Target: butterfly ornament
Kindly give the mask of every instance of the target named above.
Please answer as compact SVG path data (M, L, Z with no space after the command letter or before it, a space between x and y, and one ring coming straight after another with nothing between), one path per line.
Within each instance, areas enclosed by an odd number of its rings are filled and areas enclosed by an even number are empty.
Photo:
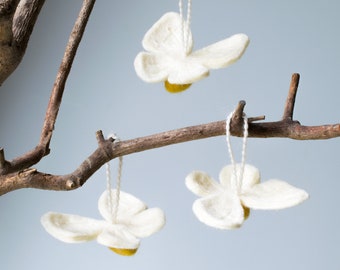
M131 256L135 254L139 248L141 239L149 236L160 230L165 225L165 217L163 211L158 208L148 208L142 201L130 194L120 191L119 194L119 210L116 217L113 219L111 204L115 205L116 201L117 190L106 190L100 197L98 203L98 207L103 219L97 219L71 214L52 212L48 212L41 217L41 222L46 231L55 238L66 243L81 243L95 240L100 244L106 246L112 251L123 256Z
M200 80L209 75L210 69L217 69L226 67L237 61L244 53L249 43L249 38L244 34L237 34L196 51L193 51L193 39L188 20L184 20L180 13L170 12L165 14L148 30L143 39L142 44L145 51L139 53L136 57L134 63L135 70L138 76L144 81L149 83L164 82L166 90L172 93L182 92L190 87L192 83Z
M205 172L199 171L194 171L186 177L186 185L189 190L199 197L193 204L193 211L197 218L203 223L209 226L220 229L235 229L241 227L244 221L249 217L250 209L267 210L276 210L283 209L295 206L306 200L309 196L307 192L291 185L284 181L277 179L272 179L261 183L260 171L255 167L245 163L246 144L248 133L248 125L246 116L244 114L244 134L242 150L242 162L236 164L230 142L230 132L229 128L231 119L233 112L227 117L226 130L228 148L232 164L226 166L220 171L219 178L219 182L215 180Z
M98 209L103 218L101 220L77 215L54 212L48 212L41 217L41 222L46 231L55 238L66 243L81 243L96 240L98 243L107 247L112 251L123 256L131 256L135 254L139 248L141 239L152 235L162 229L165 224L165 216L163 211L159 208L148 208L146 204L134 196L120 190L121 183L122 157L119 157L119 163L116 190L111 188L111 176L109 163L106 164L106 169L107 187L98 200ZM119 141L116 137L115 141Z

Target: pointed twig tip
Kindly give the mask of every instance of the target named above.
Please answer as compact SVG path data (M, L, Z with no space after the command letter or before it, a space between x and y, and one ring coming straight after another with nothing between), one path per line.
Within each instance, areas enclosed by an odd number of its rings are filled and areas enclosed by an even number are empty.
M99 144L105 141L105 139L103 135L102 130L98 130L96 133L96 137L98 144Z
M241 119L243 118L243 114L244 108L246 104L247 103L243 100L239 101L239 102L236 108L234 113L233 118Z
M0 169L4 168L6 162L5 158L4 149L2 148L0 148Z

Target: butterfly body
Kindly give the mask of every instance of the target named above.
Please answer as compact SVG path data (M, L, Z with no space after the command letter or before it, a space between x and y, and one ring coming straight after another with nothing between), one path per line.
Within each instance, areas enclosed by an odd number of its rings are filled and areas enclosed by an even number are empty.
M133 256L137 251L137 249L122 249L111 247L109 247L110 250L120 255L125 256Z

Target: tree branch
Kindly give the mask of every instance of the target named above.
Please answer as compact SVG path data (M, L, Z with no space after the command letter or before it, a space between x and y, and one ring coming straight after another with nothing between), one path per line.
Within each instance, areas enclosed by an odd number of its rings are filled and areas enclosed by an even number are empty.
M0 160L0 175L4 175L26 169L39 162L44 156L48 155L50 151L49 146L52 137L54 126L56 121L66 82L68 76L79 45L85 29L86 25L95 2L95 0L84 0L83 4L70 36L61 64L59 68L49 101L43 126L39 143L34 149L12 160L12 161ZM2 150L3 156L4 158L4 150Z
M36 20L45 1L46 0L0 0L0 85L8 78L20 63L24 54Z
M293 113L295 104L295 100L298 88L299 80L300 80L300 76L298 73L294 73L292 76L288 94L286 101L286 102L282 119L285 120L292 120L293 118Z
M29 39L38 16L43 5L46 0L20 0L15 12L13 19L12 32L13 30L13 45L17 46L24 50L26 49Z
M98 148L72 173L65 175L52 175L40 172L34 169L27 169L17 173L12 173L8 175L0 176L0 195L21 188L35 188L53 190L72 190L80 187L103 165L107 162L117 157L161 147L184 142L212 137L216 136L225 135L226 121L221 121L178 129L125 141L115 142L112 138L104 139L102 132L98 131L96 135L98 143ZM340 124L315 126L303 126L297 121L292 120L295 100L299 79L299 74L293 74L285 106L282 120L274 122L265 122L255 123L256 121L263 120L265 116L253 117L248 118L249 125L248 130L249 137L263 138L274 137L289 138L299 140L306 140L327 139L340 137ZM238 136L243 136L243 122L242 117L245 105L245 101L240 101L231 120L231 125L230 129L231 135ZM4 160L3 152L0 149L0 167Z

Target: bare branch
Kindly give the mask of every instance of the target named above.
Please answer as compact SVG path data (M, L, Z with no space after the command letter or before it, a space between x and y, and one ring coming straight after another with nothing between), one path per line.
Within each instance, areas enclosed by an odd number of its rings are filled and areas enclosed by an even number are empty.
M19 64L21 61L26 49L28 41L32 32L36 20L45 1L46 0L0 0L0 85L9 77Z
M9 175L0 176L0 195L21 188L35 188L53 190L71 190L81 187L90 177L95 172L108 161L117 157L148 150L175 144L216 136L225 135L226 131L226 120L216 122L183 128L125 141L116 142L111 138L105 140L101 130L96 133L98 148L72 173L65 175L52 175L40 172L34 169L27 169L18 173L13 173ZM340 137L340 124L315 126L302 126L298 121L294 121L290 118L293 114L294 104L298 83L299 74L293 74L290 88L285 106L283 120L275 122L266 122L254 123L254 121L263 120L263 116L248 118L249 125L248 130L249 137L263 138L276 137L289 138L299 140L306 140L327 139ZM245 101L240 101L232 117L230 131L233 136L243 136L243 121L242 116L245 105ZM5 162L3 150L2 152L0 148L0 168Z
M71 69L73 61L75 57L76 53L84 32L88 20L94 5L95 0L85 0L79 14L72 31L58 72L52 91L47 110L39 144L39 145L44 146L47 153L49 152L49 145L58 113L62 98L67 78Z
M294 73L292 76L292 77L288 94L286 101L286 102L282 119L284 120L288 120L288 119L292 120L293 118L293 113L295 104L295 100L298 88L298 87L300 76L298 73Z
M5 161L0 169L0 175L2 175L26 169L37 163L50 152L49 146L62 98L66 82L68 76L80 42L84 32L86 25L95 2L95 0L84 0L81 10L70 35L70 37L53 87L46 113L44 124L43 126L39 143L34 149L10 161Z
M8 16L13 16L13 15L20 0L0 0L0 14L1 18Z
M33 28L45 0L20 0L15 12L13 19L12 32L13 30L13 45L19 47L23 50L25 50L30 36L33 30Z

